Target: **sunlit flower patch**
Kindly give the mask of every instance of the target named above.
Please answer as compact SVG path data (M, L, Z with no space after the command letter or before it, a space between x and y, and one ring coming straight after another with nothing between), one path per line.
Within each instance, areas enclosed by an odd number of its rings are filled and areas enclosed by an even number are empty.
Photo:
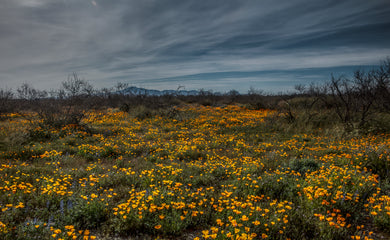
M278 113L271 110L250 110L237 104L220 107L187 105L175 108L168 114L160 112L148 117L140 117L113 109L89 112L83 123L88 125L89 131L77 126L64 126L60 129L35 129L33 133L42 134L26 144L25 136L32 138L28 132L28 123L16 114L3 121L0 129L3 136L9 136L16 130L21 135L14 137L19 144L9 145L1 152L0 179L0 238L7 239L19 238L70 239L94 239L134 235L170 239L180 238L199 239L374 239L385 236L390 223L390 200L387 174L385 170L390 161L389 153L390 139L389 135L368 135L356 138L337 138L330 135L309 133L297 133L291 134L268 127Z

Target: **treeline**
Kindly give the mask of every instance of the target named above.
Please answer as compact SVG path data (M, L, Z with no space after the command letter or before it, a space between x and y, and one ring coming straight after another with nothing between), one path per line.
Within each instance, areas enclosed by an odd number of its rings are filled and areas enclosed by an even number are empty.
M282 109L286 114L288 120L292 123L300 121L307 125L314 125L319 128L330 123L341 123L346 132L351 132L356 130L360 132L390 132L390 59L386 59L379 67L367 71L363 70L356 70L351 78L343 76L336 77L332 76L330 81L321 85L312 84L308 86L299 85L295 87L298 93L283 97Z
M331 78L328 82L321 84L297 85L294 92L275 94L268 94L262 91L251 88L246 94L240 94L234 90L224 94L215 94L210 91L201 90L198 95L186 96L175 94L160 96L155 96L144 94L137 95L125 94L124 90L129 86L123 83L119 83L113 88L96 89L89 83L75 73L69 76L67 80L62 83L60 89L48 91L35 89L30 84L23 84L14 91L7 89L0 89L0 116L7 117L7 113L33 111L40 118L42 126L57 127L62 127L69 124L80 125L87 111L92 109L113 108L118 108L122 111L130 112L141 118L163 113L172 114L172 107L187 103L195 104L219 106L236 103L243 104L252 109L260 109L265 108L277 110L280 118L293 128L324 128L340 124L345 132L352 132L356 130L360 132L390 132L390 59L386 59L380 66L369 71L359 70L355 71L352 78L341 76Z

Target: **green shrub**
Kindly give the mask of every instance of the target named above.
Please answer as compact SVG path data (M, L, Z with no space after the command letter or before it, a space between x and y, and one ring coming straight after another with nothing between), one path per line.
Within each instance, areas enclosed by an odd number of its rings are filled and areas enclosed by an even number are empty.
M83 201L78 202L65 218L65 222L69 225L73 225L79 229L96 229L100 227L107 221L108 217L108 211L104 203L103 203L97 199L87 202Z
M388 154L386 149L380 149L377 151L373 150L367 153L367 158L363 166L364 166L371 170L374 174L378 174L380 178L384 180L386 179L390 179L390 162L388 159Z
M304 176L306 172L310 171L311 172L318 170L320 168L320 164L317 160L309 159L297 159L297 158L290 162L290 168L295 171L300 173L303 177Z

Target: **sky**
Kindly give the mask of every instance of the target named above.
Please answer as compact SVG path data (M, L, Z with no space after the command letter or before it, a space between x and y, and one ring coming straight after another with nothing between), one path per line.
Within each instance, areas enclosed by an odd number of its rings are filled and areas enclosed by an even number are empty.
M200 89L224 92L234 89L244 93L251 88L272 92L290 91L297 84L321 83L329 80L332 73L337 76L350 74L357 69L374 67L390 56L390 0L324 0L320 1L284 0L216 0L210 1L187 0L0 0L0 88L15 89L25 82L39 89L56 89L74 72L97 88L112 87L119 82L151 89L176 89L181 86L188 90Z

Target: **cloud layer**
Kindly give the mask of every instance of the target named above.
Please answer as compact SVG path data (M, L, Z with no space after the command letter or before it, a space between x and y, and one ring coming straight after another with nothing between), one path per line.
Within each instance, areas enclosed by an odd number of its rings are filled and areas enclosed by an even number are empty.
M307 1L295 0L279 3L269 0L258 1L218 0L213 1L149 0L84 1L76 0L3 0L0 10L0 87L14 88L24 82L28 82L39 88L57 88L69 73L76 72L97 87L110 87L119 81L149 88L174 89L180 84L189 89L203 88L224 91L234 88L244 92L251 87L273 90L278 89L288 89L297 83L326 80L330 73L361 66L374 65L390 55L390 4L387 0L367 1L358 0L332 1Z

